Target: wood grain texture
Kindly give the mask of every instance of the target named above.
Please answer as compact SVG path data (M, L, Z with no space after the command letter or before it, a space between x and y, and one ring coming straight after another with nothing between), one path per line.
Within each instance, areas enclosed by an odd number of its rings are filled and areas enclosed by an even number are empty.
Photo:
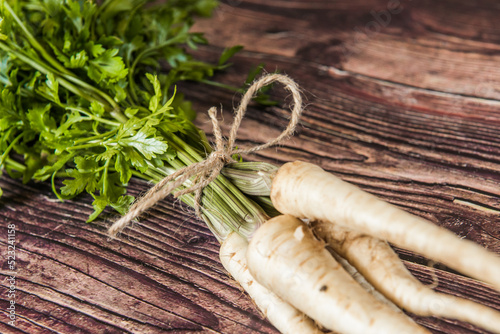
M250 68L265 62L267 71L277 70L288 74L299 82L307 99L307 109L297 135L278 148L264 151L245 158L278 163L299 159L313 162L376 195L500 254L500 27L497 23L500 8L495 1L400 1L396 10L391 1L264 0L223 1L213 18L198 22L194 29L203 32L212 44L196 51L204 60L216 59L224 47L240 43L246 49L233 59L234 66L216 76L216 81L240 86ZM25 184L2 175L0 185L5 192L0 202L0 246L4 255L6 248L7 223L15 223L18 263L17 328L10 327L5 316L0 317L0 333L278 333L259 313L249 299L224 271L218 260L218 243L205 226L193 217L193 213L170 199L163 202L118 240L108 241L105 232L112 214L94 224L85 224L86 218L92 211L90 198L83 196L72 201L58 202L47 184ZM460 275L438 264L434 270L427 267L428 260L405 250L396 249L411 271L426 284L432 283L434 274L439 283L437 290L468 298L500 310L500 295L483 284ZM262 143L277 135L287 122L288 113L285 102L284 107L250 108L240 130L238 146ZM199 111L198 125L210 134L211 130L205 111L211 106L224 105L224 129L227 133L231 119L231 108L238 98L226 90L190 83L179 86ZM487 333L470 325L450 320L413 317L435 333ZM0 288L0 310L5 315L8 283L2 278ZM136 180L131 183L130 194L137 195L148 189L148 184ZM285 97L277 88L272 94L277 100ZM4 260L1 267L2 275L8 271Z

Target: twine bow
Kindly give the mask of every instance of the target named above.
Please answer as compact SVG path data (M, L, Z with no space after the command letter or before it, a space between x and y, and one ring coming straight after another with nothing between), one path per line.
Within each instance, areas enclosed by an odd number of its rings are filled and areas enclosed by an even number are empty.
M174 197L178 197L188 193L195 192L195 210L198 217L200 217L200 202L202 190L219 175L225 164L233 161L232 156L236 154L256 152L277 144L287 137L293 134L298 123L302 110L302 99L298 85L287 76L280 74L268 74L255 81L243 96L239 106L236 110L234 119L228 139L224 141L217 117L217 109L213 107L209 109L208 113L212 122L215 139L215 148L205 160L185 167L164 178L147 192L143 197L131 206L127 214L115 222L108 230L109 236L114 237L134 219L171 193L189 179L195 177L192 186L174 193ZM280 82L292 95L294 103L290 120L286 128L279 136L264 144L245 149L235 149L234 146L238 129L245 114L248 105L259 89L274 82Z

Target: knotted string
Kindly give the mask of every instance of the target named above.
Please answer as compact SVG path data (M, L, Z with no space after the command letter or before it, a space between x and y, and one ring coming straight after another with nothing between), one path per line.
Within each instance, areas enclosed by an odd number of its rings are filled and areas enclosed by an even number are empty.
M233 161L232 156L236 154L252 153L280 143L284 139L293 134L298 123L302 110L302 99L298 85L290 78L281 74L268 74L254 82L244 95L236 112L227 142L224 139L217 118L217 110L214 106L207 112L212 122L215 141L215 148L205 160L185 167L164 178L153 187L139 200L131 206L127 214L115 222L108 230L109 236L114 237L134 219L171 193L189 179L195 177L192 186L174 193L174 198L193 192L195 193L195 210L198 217L200 217L200 202L202 190L219 175L225 164ZM274 82L280 82L292 95L294 102L291 117L288 125L281 134L269 142L246 149L238 149L234 148L238 130L248 105L259 89Z

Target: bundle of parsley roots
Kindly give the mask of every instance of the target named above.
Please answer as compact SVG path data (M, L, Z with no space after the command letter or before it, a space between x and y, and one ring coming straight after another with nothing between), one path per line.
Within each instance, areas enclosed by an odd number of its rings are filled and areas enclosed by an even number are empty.
M175 91L175 84L180 81L193 80L209 84L214 71L225 67L229 58L239 50L238 46L224 50L217 65L194 59L189 50L206 41L201 34L189 32L195 17L210 15L218 3L214 0L172 0L153 3L145 0L107 0L97 4L91 1L63 0L1 1L0 50L0 168L14 178L51 182L54 193L61 199L70 199L85 191L92 196L94 210L88 221L95 220L108 205L123 215L135 199L125 191L132 175L155 183L184 166L203 160L213 150L203 132L192 124L195 113L182 94ZM249 234L267 218L269 199L244 195L233 183L221 175L203 191L211 195L202 197L202 218L220 240L232 230L238 230L242 235ZM194 195L188 193L180 199L189 205L194 206ZM56 186L58 178L63 178L61 187Z

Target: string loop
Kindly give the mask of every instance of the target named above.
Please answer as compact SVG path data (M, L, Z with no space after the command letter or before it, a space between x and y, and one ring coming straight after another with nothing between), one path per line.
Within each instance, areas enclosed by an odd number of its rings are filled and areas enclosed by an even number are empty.
M298 123L302 112L302 97L298 85L288 76L281 74L268 74L255 81L246 92L236 110L232 126L227 141L224 140L217 117L217 109L213 107L209 109L208 113L212 123L215 140L215 147L205 160L185 167L164 178L153 187L140 199L131 206L128 213L112 224L108 230L109 236L114 237L128 225L134 219L171 193L189 179L195 177L191 186L173 194L175 198L190 193L195 192L195 211L197 216L201 217L200 201L203 188L209 184L218 176L225 165L233 161L232 155L253 153L277 144L293 134ZM294 101L290 120L287 126L279 136L266 143L249 148L235 149L235 143L238 131L248 105L259 89L274 82L280 82L291 94Z

